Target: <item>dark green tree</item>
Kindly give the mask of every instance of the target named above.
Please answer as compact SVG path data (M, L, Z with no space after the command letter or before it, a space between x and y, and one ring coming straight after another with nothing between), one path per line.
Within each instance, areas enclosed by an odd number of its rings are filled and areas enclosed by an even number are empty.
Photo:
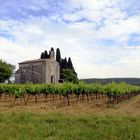
M63 61L65 61L62 57L61 62L61 69L64 69L65 67L65 62Z
M41 56L40 58L42 59L45 59L45 55L42 51Z
M70 82L77 83L78 81L77 73L76 73L74 68L70 57L69 57L68 62L66 57L65 56L65 59L61 59L60 75L60 79L64 79L64 81L69 81Z
M60 49L58 47L56 50L56 60L60 65L61 61L61 56Z
M49 56L47 50L45 50L44 54L45 58L49 58Z
M68 58L68 62L67 66L69 69L73 69L73 65L70 57Z
M78 79L77 76L72 69L63 69L63 77L66 82L69 82L78 83Z
M64 69L67 69L68 68L68 64L66 56L63 62L64 66Z
M66 56L65 59L61 59L61 64L62 68L61 66L62 69L67 69L68 68L68 64Z
M9 79L12 75L15 67L12 65L5 62L1 60L0 61L0 83L2 83Z

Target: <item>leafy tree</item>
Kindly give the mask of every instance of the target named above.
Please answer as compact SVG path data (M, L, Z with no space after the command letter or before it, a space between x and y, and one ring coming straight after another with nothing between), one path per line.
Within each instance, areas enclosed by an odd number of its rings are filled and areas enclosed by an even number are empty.
M0 83L2 83L9 79L13 73L13 71L15 67L12 65L5 62L1 60L0 61Z
M78 79L76 74L75 73L72 69L63 69L63 77L66 82L69 82L78 83Z

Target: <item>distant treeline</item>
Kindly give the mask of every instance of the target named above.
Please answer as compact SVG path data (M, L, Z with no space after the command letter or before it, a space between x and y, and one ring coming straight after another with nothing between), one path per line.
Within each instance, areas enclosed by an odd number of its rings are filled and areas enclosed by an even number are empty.
M105 84L113 82L118 83L124 82L128 84L135 85L140 85L140 78L108 78L102 79L96 78L92 78L90 79L81 79L81 80L86 82L89 83L100 83Z

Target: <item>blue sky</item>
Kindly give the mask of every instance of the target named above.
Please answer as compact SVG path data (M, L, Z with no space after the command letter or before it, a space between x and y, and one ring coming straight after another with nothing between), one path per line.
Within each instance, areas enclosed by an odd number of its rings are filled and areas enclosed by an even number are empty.
M26 60L39 58L41 52L52 47L61 49L62 57L71 56L76 70L78 74L79 78L93 78L116 77L140 77L140 3L136 0L131 0L127 1L123 0L39 0L41 1L33 0L6 0L4 1L0 0L0 58L10 63L14 64L18 69L18 62Z

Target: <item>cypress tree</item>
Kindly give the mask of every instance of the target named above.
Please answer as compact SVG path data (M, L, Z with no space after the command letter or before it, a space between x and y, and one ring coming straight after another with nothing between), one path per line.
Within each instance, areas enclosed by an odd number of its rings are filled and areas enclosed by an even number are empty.
M65 65L64 67L64 59L62 57L61 62L61 69L64 69Z
M44 59L45 57L45 55L42 51L41 55L41 59Z
M61 61L61 65L62 67L61 68L63 69L67 69L68 68L68 64L66 56L64 60L62 57Z
M65 56L64 63L64 69L67 69L68 68L68 64L67 59Z
M73 65L70 57L68 59L68 67L69 69L73 69Z
M60 49L58 47L56 50L56 60L60 65L61 61L61 56Z

